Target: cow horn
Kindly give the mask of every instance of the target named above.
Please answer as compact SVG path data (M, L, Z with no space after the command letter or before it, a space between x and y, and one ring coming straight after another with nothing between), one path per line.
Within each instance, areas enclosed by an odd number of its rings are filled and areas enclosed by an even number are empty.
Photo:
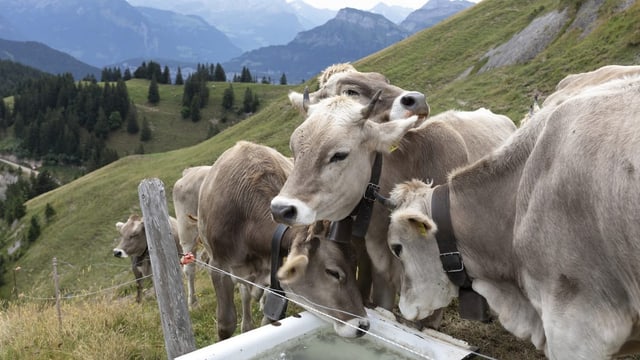
M308 111L310 103L310 98L308 86L305 86L305 88L303 94L303 99L302 106L305 113Z
M377 192L374 193L374 194L377 201L379 202L389 210L392 211L396 209L397 208L397 204L392 200L388 198L386 198Z
M362 109L362 115L364 119L368 119L373 111L374 108L382 92L382 90L378 90L374 95L369 103L366 107Z

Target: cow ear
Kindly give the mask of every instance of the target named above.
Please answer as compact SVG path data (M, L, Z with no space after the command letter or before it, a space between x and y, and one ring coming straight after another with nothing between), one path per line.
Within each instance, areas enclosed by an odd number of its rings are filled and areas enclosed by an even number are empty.
M306 115L309 107L311 103L308 87L305 87L304 93L300 93L293 91L289 91L288 97L292 105L298 109L302 114Z
M391 152L394 147L398 144L404 135L411 129L415 127L418 120L418 116L412 116L408 118L383 123L379 123L369 120L365 121L365 126L367 137L372 140L376 151L387 153Z
M306 270L309 260L306 255L298 255L291 258L288 258L284 264L280 268L277 273L279 281L283 284L289 284L295 282L299 277L303 275Z
M421 212L413 210L415 211L407 211L397 214L398 218L405 221L410 227L424 237L425 236L437 229L435 224L432 219L425 214Z
M144 223L142 218L140 218L140 220L135 222L135 224L133 228L133 233L135 234L139 234L143 232L144 232Z

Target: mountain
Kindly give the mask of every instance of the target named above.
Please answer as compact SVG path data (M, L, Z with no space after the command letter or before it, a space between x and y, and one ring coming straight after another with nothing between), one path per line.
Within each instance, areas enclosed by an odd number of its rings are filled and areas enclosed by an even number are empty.
M49 47L41 43L32 41L23 42L0 39L0 59L5 60L9 60L49 73L54 74L71 73L76 80L82 79L89 74L93 75L96 79L100 79L101 71L99 68L86 64L67 54Z
M276 44L284 44L292 40L297 33L305 29L301 22L296 15L294 9L284 0L271 0L267 1L261 0L191 0L187 1L163 0L129 0L130 3L136 6L144 6L170 10L184 14L196 14L225 33L234 44L245 51Z
M338 11L327 9L319 9L312 6L301 0L295 0L289 3L289 4L295 13L303 27L303 30L308 30L314 28L323 24L335 17ZM278 45L274 43L273 45Z
M393 22L397 24L401 23L408 15L414 11L414 9L404 7L400 6L393 6L380 2L368 11L378 14L382 15Z
M69 0L61 1L39 0L0 0L4 18L13 20L14 33L19 33L24 40L38 41L58 50L65 52L82 61L100 67L126 58L139 57L151 58L155 57L176 58L197 62L220 62L241 54L240 49L234 46L224 34L198 17L156 11L151 9L138 9L123 0Z
M323 68L334 63L353 61L382 49L405 38L408 34L398 26L381 15L350 8L344 8L337 13L336 17L322 25L310 30L301 32L292 41L285 45L269 46L248 52L223 64L225 71L230 72L240 72L243 66L249 68L252 74L260 78L265 75L277 81L284 72L289 83L296 83L317 75Z
M476 4L465 0L429 0L424 6L408 15L400 24L403 29L412 34L419 31L432 26L456 13Z

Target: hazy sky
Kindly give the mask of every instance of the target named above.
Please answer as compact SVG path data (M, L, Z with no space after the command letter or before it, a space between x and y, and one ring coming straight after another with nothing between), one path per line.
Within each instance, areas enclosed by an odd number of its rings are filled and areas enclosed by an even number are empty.
M420 8L429 1L427 0L303 0L307 3L317 8L327 8L335 10L341 9L345 7L349 7L364 10L369 10L379 3L382 2L388 5L396 5L414 9ZM476 3L482 0L469 0ZM291 0L286 0L290 2Z

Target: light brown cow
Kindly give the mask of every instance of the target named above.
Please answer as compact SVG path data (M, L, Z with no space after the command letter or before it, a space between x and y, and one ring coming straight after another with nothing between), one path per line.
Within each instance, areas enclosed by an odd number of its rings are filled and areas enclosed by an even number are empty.
M142 295L144 278L151 275L151 267L143 218L136 214L132 214L125 223L121 222L116 222L116 228L120 234L118 245L113 250L114 257L124 258L131 257L132 268L137 284L137 292L136 301L140 303ZM169 217L171 231L179 254L182 252L178 237L177 222L175 218Z
M476 162L454 172L446 183L435 188L417 181L398 185L390 198L398 207L393 213L388 239L390 247L403 263L404 276L399 309L408 319L419 319L458 296L458 289L445 277L434 237L443 222L433 223L432 208L444 206L450 214L453 234L474 290L485 298L505 328L518 337L530 340L551 359L610 359L618 355L640 351L640 224L638 220L640 209L640 75L602 82L595 87L588 81L593 73L567 77L575 83L586 81L587 85L580 90L576 88L560 102L545 106L497 150ZM449 192L447 206L432 194L447 188Z
M346 322L353 322L353 314L360 316L357 325L358 329L366 330L367 326L361 326L368 323L364 310L362 298L356 282L356 265L355 250L348 237L340 242L330 238L330 222L322 221L309 227L308 234L301 233L294 239L286 261L278 271L278 279L286 293L287 297L306 307L310 307L330 316ZM342 323L334 322L334 330L343 337L352 337L364 334L364 332L354 332L352 327L342 325ZM346 313L347 309L358 309L364 312ZM336 293L349 294L349 296L336 295Z
M172 195L177 223L177 228L181 246L185 254L191 252L197 258L198 239L197 220L197 207L200 187L211 166L197 166L185 169L182 174L182 177L175 182L172 192ZM195 263L190 263L182 266L184 274L187 279L187 288L188 304L189 308L193 308L197 303L197 298L195 292Z
M271 264L271 240L278 224L272 220L269 210L270 201L277 194L290 172L293 165L290 159L271 148L244 141L240 141L221 155L212 166L202 184L198 204L198 231L210 256L210 265L262 286L268 286L270 282ZM233 280L228 276L215 271L210 271L212 282L216 292L218 337L222 340L231 336L236 328L237 316L233 300ZM360 329L368 330L369 325L362 301L350 302L344 299L356 298L359 294L357 288L340 287L342 291L326 305L335 308L348 304L343 310L355 315L340 317L352 325L336 324L336 329L341 336L355 336L362 335ZM281 245L281 252L286 253L290 247L292 240L297 234L306 235L307 227L296 227L285 232ZM253 326L250 307L243 307L242 332L250 330ZM309 294L311 299L321 295L319 288L315 294ZM249 292L245 290L244 296L248 297ZM331 244L322 243L322 248Z
M475 160L496 147L516 129L513 123L507 116L497 115L486 109L481 109L471 112L449 111L427 120L419 127L410 131L399 141L399 134L403 134L416 123L416 117L380 123L364 118L361 113L363 106L347 97L334 97L310 106L308 118L292 133L290 143L295 165L292 173L278 195L271 202L272 214L277 221L289 224L310 224L321 219L335 221L349 216L362 198L372 173L372 166L376 152L384 153L380 182L380 193L386 195L396 183L413 178L432 179L437 183L444 183L448 171ZM387 210L375 205L366 238L366 246L375 268L373 303L388 309L392 309L397 291L395 286L400 284L401 267L386 246L386 237L389 220Z
M317 103L322 100L333 96L342 95L348 96L366 106L371 100L376 92L381 91L376 110L377 120L383 122L392 119L406 118L414 114L425 119L429 114L429 108L424 94L414 91L408 91L393 85L389 81L384 75L374 72L359 72L349 64L335 64L325 69L319 77L319 90L309 94L309 105ZM295 92L290 92L289 99L294 106L306 112L306 107L303 94Z

